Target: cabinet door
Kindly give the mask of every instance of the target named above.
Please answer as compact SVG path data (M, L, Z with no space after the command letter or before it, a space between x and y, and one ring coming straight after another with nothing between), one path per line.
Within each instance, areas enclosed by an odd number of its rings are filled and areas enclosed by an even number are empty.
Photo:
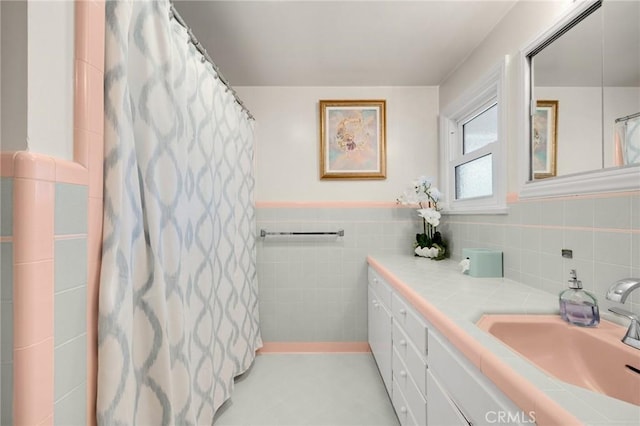
M381 302L374 290L369 285L368 292L368 334L369 344L388 393L391 395L391 388L392 382L391 378L392 360L392 341L391 337L392 329L392 318L390 313Z
M427 390L428 396L427 419L427 424L430 426L467 426L470 424L462 414L457 407L444 391L438 382L430 372L427 372Z

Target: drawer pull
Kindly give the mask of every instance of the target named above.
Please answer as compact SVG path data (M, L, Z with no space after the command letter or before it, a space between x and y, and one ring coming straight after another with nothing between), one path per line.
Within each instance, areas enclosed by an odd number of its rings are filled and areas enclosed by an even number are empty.
M404 309L400 309L399 312L401 315L406 315L407 313L408 312Z
M407 375L406 371L402 370L401 370L399 374L400 374L400 376L404 378L404 377L408 376Z
M407 345L407 341L405 339L401 339L403 340L399 340L401 341L399 342L401 346L405 346Z
M406 414L408 410L407 409L405 406L402 406L400 409L400 411L402 414Z

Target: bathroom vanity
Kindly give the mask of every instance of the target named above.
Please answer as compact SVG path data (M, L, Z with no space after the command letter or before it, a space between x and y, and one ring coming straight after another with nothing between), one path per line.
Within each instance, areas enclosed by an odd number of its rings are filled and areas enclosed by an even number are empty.
M520 424L561 425L578 424L603 425L619 422L626 424L640 424L640 407L560 381L544 372L475 325L484 314L558 314L558 297L504 278L475 278L460 274L454 261L437 262L410 256L369 256L368 279L369 339L373 354L401 425L459 425Z

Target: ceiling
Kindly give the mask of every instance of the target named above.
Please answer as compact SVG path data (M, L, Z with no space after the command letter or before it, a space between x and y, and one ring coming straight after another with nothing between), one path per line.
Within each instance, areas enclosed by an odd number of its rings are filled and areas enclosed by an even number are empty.
M269 1L201 1L174 0L174 5L230 83L235 86L410 86L439 85L481 42L515 3L515 0L451 1L424 0L402 1L327 1Z

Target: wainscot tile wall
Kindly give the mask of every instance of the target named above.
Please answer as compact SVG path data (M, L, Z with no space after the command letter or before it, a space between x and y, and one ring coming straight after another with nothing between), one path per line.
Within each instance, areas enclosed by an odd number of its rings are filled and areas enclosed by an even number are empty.
M86 367L87 359L87 272L88 186L57 183L55 203L54 280L54 424L86 424L86 410L80 408L87 406L87 371Z
M361 207L350 205L332 207L304 204L299 206L263 207L257 204L257 228L275 232L336 231L343 228L345 236L268 236L258 239L257 249L260 313L262 337L265 342L367 342L367 273L366 256L373 253L412 253L412 243L421 223L414 209L399 208L392 204L378 207Z
M257 228L269 231L328 231L345 230L344 237L318 236L270 236L259 238L257 243L261 328L265 342L359 342L367 340L366 291L366 255L383 253L411 253L415 234L421 231L421 222L414 209L387 205L363 207L337 203L330 207L311 203L257 203ZM640 192L511 202L506 215L445 215L439 229L448 241L452 260L459 261L463 247L493 248L504 251L504 277L556 294L567 287L568 271L574 268L586 289L596 293L602 313L615 304L605 299L606 289L617 279L640 275ZM625 307L640 315L640 290L628 299ZM561 249L572 249L574 258L566 259L561 256Z
M508 215L457 215L447 216L442 230L449 240L453 259L460 260L463 247L493 248L503 250L504 277L556 294L566 288L569 270L575 268L584 288L596 294L602 313L615 304L605 299L606 291L615 280L628 277L640 277L640 192L587 196L520 201L509 204ZM635 291L627 301L624 307L640 315L640 291ZM573 259L562 258L561 249L570 249L573 253Z
M86 172L72 163L54 160L45 156L23 152L13 154L1 153L3 175L0 180L0 313L2 317L0 343L2 386L1 424L87 424L87 368L87 342L88 186L77 182L86 181Z

